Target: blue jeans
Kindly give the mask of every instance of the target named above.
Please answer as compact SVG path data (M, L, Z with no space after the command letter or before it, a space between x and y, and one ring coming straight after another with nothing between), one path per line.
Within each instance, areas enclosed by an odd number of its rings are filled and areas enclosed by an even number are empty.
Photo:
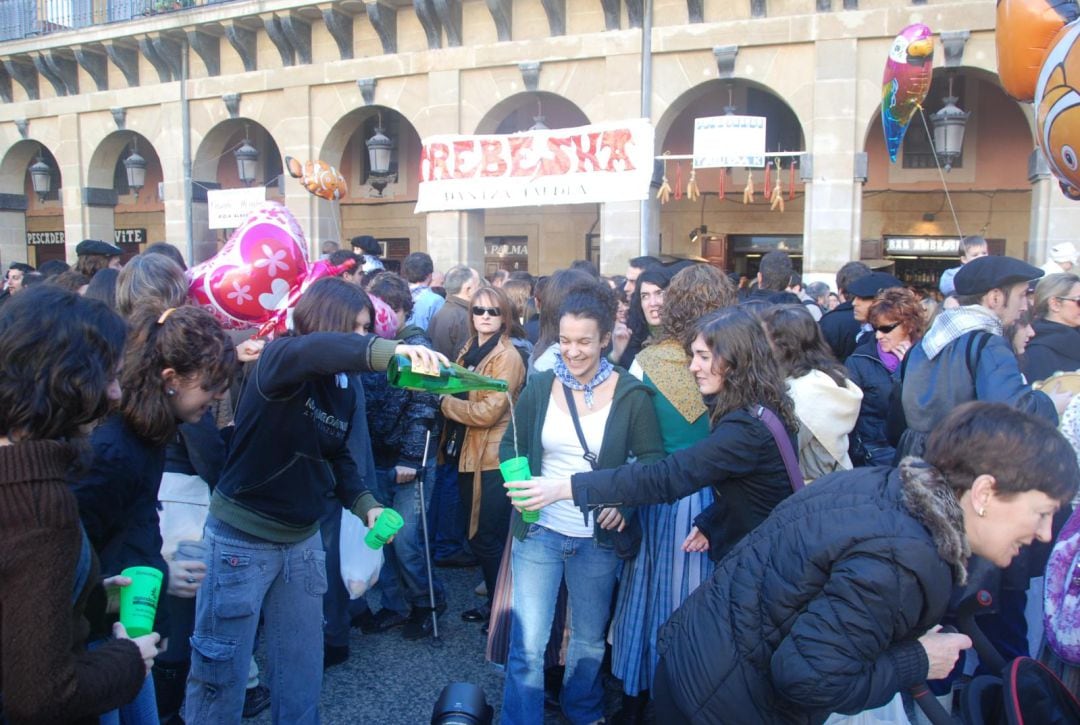
M273 721L309 725L319 724L318 707L323 673L322 620L322 598L328 587L325 558L319 533L295 544L280 544L262 540L234 529L210 515L203 535L208 548L208 574L197 594L195 631L191 639L192 658L183 719L190 723L240 723L250 662L260 611L264 614L264 638L269 668L265 679L271 691Z
M381 584L388 573L393 583L386 581L392 591L411 608L431 606L427 582L427 567L425 558L423 534L420 518L421 514L419 484L415 482L401 485L394 483L395 470L379 470L379 478L388 482L388 489L379 500L395 510L402 516L404 523L385 552L386 564L380 578ZM434 466L428 466L424 487L426 509L430 509L432 500L434 483ZM440 579L433 574L436 607L446 602L445 589ZM383 595L384 606L389 606L387 592L384 587ZM429 525L429 536L433 533Z
M433 559L442 560L463 552L465 548L465 534L459 514L460 498L458 490L458 461L440 464L435 467L435 476L428 479L432 492L431 504L428 509L429 532L433 538Z
M593 538L568 537L532 523L524 540L514 540L512 545L513 589L513 617L502 710L502 724L532 725L543 720L544 681L543 662L561 581L565 577L569 598L571 632L560 700L564 715L575 725L595 722L604 716L603 689L599 672L605 651L605 636L610 617L612 596L620 563L613 549L599 546Z
M158 725L159 719L153 675L147 675L139 692L133 700L117 709L102 714L99 718L99 725ZM88 644L88 649L92 650L109 640L102 640Z

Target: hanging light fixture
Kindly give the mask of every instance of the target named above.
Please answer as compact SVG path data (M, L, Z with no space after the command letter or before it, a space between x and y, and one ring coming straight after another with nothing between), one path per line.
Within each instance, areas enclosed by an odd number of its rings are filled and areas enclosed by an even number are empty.
M549 127L546 125L542 110L541 98L537 97L537 115L533 117L534 123L528 130L531 131L536 131L549 130Z
M43 157L43 149L39 145L39 152L36 160L28 169L31 179L33 191L37 194L39 201L43 203L51 188L51 170L49 166L45 161Z
M727 83L728 97L728 104L723 109L723 115L735 115L737 110L733 100L733 82Z
M959 158L962 153L965 127L971 112L965 112L956 105L958 99L953 92L953 85L954 77L950 74L948 95L944 99L944 106L938 111L930 115L930 119L933 129L933 141L934 149L946 172L950 171L954 162Z
M257 150L251 143L249 136L249 129L245 126L245 136L239 148L234 151L234 155L236 159L239 179L246 185L250 186L256 179L259 154Z
M375 189L379 196L382 196L383 191L390 181L390 170L393 141L385 135L380 111L378 115L374 136L366 140L369 157L369 183Z
M138 201L138 196L145 183L146 169L147 165L146 161L137 151L137 140L133 140L130 155L125 158L123 162L125 169L128 186L133 191L135 200Z

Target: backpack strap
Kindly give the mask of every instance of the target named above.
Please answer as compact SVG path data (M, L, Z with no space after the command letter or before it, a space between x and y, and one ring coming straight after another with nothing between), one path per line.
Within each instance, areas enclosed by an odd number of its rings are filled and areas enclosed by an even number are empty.
M597 470L598 466L598 459L597 455L589 450L580 422L573 396L572 390L564 383L563 388L570 415L572 419L576 433L583 451L583 457L589 464L592 470Z
M973 385L976 378L976 370L982 353L992 337L992 333L982 330L980 330L968 337L966 348L965 359Z
M792 491L797 492L805 486L804 478L799 468L796 454L786 430L778 417L773 411L762 405L755 405L750 408L750 413L764 423L772 435L779 450L787 472Z

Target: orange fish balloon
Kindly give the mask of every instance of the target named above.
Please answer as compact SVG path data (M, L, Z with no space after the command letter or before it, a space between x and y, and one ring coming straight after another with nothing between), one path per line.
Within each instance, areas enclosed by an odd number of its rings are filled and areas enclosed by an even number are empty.
M333 167L320 160L315 161L309 160L303 164L293 157L285 156L285 163L289 173L292 177L300 179L302 185L313 195L329 200L339 200L347 194L347 185L343 176Z
M1080 22L1075 21L1067 26L1050 50L1039 74L1034 100L1036 120L1037 141L1050 169L1060 182L1063 192L1071 199L1080 199L1080 47L1076 47L1080 33Z
M998 0L995 37L998 72L1004 90L1015 99L1022 102L1031 102L1034 98L1037 79L1049 49L1064 26L1080 17L1080 4L1075 0Z

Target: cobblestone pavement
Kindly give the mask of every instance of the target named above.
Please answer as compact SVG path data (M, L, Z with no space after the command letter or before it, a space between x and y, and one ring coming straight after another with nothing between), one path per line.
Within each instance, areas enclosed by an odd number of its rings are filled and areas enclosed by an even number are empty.
M352 630L349 661L325 672L321 703L321 719L325 725L368 723L375 725L418 725L430 722L433 705L442 689L451 682L472 682L484 690L488 703L495 707L497 723L504 679L500 671L484 659L485 640L479 624L462 622L460 612L478 605L482 600L472 591L481 579L479 568L465 569L436 569L448 590L448 611L439 619L442 646L435 646L431 640L412 642L402 639L400 628L376 635L363 635L357 629ZM269 708L257 718L245 722L259 725L272 723ZM568 721L548 711L543 722L547 725L563 724ZM618 707L618 694L609 689L609 713ZM262 665L261 653L256 655Z

